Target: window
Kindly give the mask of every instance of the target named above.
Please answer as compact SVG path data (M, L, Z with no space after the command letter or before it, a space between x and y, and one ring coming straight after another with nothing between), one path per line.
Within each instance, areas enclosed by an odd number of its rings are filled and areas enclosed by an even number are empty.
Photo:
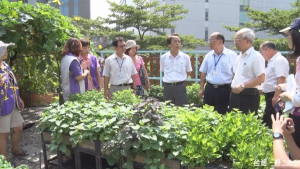
M205 40L208 40L208 27L205 27Z
M69 16L69 0L61 0L62 5L59 6L60 11L62 15L67 16Z
M78 16L79 14L79 8L78 5L79 7L78 1L79 0L74 0L74 16Z
M209 10L207 9L205 9L205 21L208 21Z
M205 0L205 2L209 2L209 0Z

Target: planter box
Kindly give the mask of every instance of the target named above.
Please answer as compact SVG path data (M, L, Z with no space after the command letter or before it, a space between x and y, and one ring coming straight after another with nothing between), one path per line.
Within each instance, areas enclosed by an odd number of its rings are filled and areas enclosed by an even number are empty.
M27 107L31 107L42 106L47 105L53 102L55 97L59 96L58 95L58 93L52 92L50 92L46 94L42 94L25 92L20 92L20 96L24 102L25 106Z

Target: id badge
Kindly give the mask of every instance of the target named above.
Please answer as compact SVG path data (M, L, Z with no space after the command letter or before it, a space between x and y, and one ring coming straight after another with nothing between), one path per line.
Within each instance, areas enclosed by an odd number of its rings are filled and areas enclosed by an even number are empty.
M215 69L210 73L214 76L217 76L217 71Z
M117 75L118 79L122 79L124 77L124 73L121 71L119 71Z

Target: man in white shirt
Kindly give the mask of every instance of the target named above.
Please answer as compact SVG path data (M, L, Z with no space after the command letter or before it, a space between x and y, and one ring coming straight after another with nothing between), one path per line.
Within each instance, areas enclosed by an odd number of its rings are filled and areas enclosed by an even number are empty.
M265 78L265 61L261 54L254 49L253 44L255 38L255 34L251 29L247 28L243 28L237 32L234 41L237 48L240 52L237 62L236 66L236 72L231 85L232 89L230 100L230 109L237 108L244 113L254 112L257 114L259 106L260 98L259 92L257 86L264 82Z
M260 51L264 58L268 63L267 64L265 75L265 81L262 85L262 90L265 96L266 106L264 112L263 121L270 129L272 128L272 124L271 115L276 115L276 111L273 107L278 103L279 99L280 92L277 90L275 92L275 86L280 84L285 83L286 78L289 74L289 63L287 59L281 55L281 53L277 51L275 42L270 41L266 41L260 45ZM280 113L282 112L280 111L276 110Z
M110 98L114 92L119 91L126 89L130 89L130 88L132 84L134 89L135 89L134 76L137 72L135 68L134 64L130 56L125 55L124 53L126 50L126 46L125 41L122 37L118 37L116 38L115 38L112 44L115 51L115 53L107 58L105 61L104 72L103 70L104 80L104 92L106 99L110 99ZM109 82L111 86L109 90L108 91L108 86Z
M164 74L163 78L164 86L164 100L166 101L170 101L173 103L177 106L181 106L188 103L186 89L186 87L184 83L188 75L192 70L190 59L190 57L186 54L180 51L181 42L179 37L178 34L170 34L167 39L167 43L170 49L170 51L161 56L160 65L160 69Z
M203 61L199 70L201 73L201 77L199 95L200 99L204 96L204 103L212 106L221 114L225 114L228 110L231 88L231 83L234 72L234 68L237 56L235 52L224 47L224 43L225 39L223 35L219 32L215 32L210 35L209 44L212 50L206 55ZM204 89L204 85L206 81L205 91Z

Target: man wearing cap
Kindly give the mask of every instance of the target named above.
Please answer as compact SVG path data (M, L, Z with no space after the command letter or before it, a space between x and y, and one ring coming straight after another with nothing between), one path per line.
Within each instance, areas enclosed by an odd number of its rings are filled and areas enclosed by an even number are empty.
M20 113L20 109L24 108L24 104L22 100L19 95L19 90L15 76L12 71L12 70L4 61L7 57L8 53L7 52L7 47L13 44L7 44L0 41L0 99L0 109L1 107L0 116L0 154L6 157L7 160L7 155L6 151L7 147L7 138L12 128L11 142L12 140L12 154L15 156L27 156L28 154L25 150L20 149L19 145L23 128L23 123L24 121Z
M273 106L277 104L279 100L279 95L280 93L277 89L275 92L275 88L274 86L281 84L285 82L286 78L289 74L289 63L287 59L281 55L281 53L277 51L275 42L270 41L266 41L260 45L260 52L268 63L267 64L265 77L265 81L262 85L262 92L263 92L265 96L266 106L264 112L263 118L263 122L270 128L272 128L272 122L271 117L272 113L275 117L276 113L276 112Z
M135 68L134 64L132 60L129 56L124 54L126 50L126 46L125 41L122 37L118 37L113 40L112 44L115 51L115 53L107 58L105 61L104 72L103 70L104 80L104 92L106 99L110 99L112 95L112 93L126 89L130 89L131 85L133 85L134 90L136 86L134 80L134 76L137 72ZM110 82L110 88L108 91L108 85Z
M170 49L170 51L161 56L160 63L160 71L162 71L164 75L163 77L164 87L164 100L166 101L170 101L177 106L181 106L188 103L186 89L184 82L186 80L187 76L192 70L190 59L190 57L186 54L180 51L181 42L179 37L178 34L172 34L167 37L167 43Z
M259 106L260 98L259 92L257 88L258 85L264 82L265 78L265 61L261 54L254 49L253 44L255 38L255 34L251 29L247 28L243 28L236 33L234 41L237 48L240 52L238 56L236 71L235 75L231 84L232 89L230 99L230 109L236 108L245 113L254 112L257 114Z
M201 77L199 95L200 99L204 94L204 103L212 106L221 114L225 114L228 110L231 88L230 86L234 72L234 68L237 56L235 52L224 47L224 43L225 37L219 32L215 32L210 35L209 44L212 50L206 55L203 61L199 70L201 73ZM204 90L205 81L207 82Z

